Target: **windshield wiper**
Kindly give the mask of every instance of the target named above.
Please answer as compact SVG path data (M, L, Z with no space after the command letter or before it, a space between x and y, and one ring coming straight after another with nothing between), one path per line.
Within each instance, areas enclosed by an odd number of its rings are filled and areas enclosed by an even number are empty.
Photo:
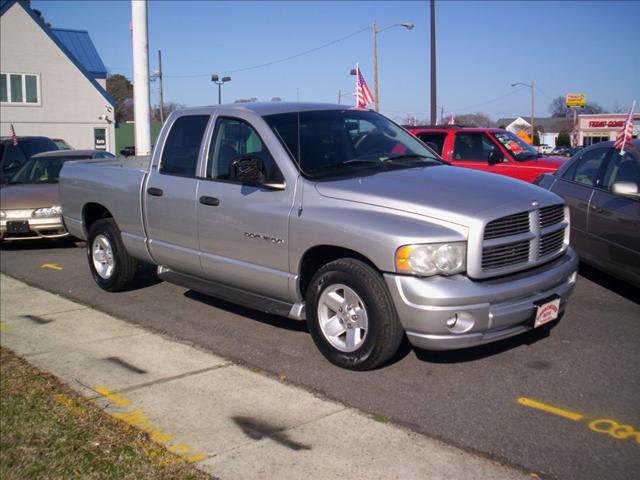
M366 163L381 164L381 161L378 159L371 159L353 158L351 159L345 160L321 166L314 169L308 171L308 173L313 173L332 169L337 168L341 166L346 165L358 163Z
M382 157L381 160L383 162L391 162L396 160L417 159L424 159L435 160L431 157L414 153L410 153L412 154L403 154L394 156L386 157Z

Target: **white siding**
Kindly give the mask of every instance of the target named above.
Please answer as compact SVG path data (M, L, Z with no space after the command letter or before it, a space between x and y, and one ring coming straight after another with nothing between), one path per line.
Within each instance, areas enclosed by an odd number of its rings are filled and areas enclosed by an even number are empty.
M17 135L42 135L54 138L63 138L76 149L94 149L94 127L107 128L107 150L114 152L115 146L115 126L97 118L107 114L106 106L108 102L104 97L32 18L16 2L0 19L0 65L2 72L33 73L40 75L40 101L38 106L1 104L0 109L0 135L5 136L9 134L9 125L13 123ZM113 119L113 113L108 116Z

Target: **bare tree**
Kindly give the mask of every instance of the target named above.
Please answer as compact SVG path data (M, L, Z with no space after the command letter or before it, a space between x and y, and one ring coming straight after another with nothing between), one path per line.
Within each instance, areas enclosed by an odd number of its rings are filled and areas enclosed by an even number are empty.
M164 118L166 119L171 112L178 110L184 109L185 105L181 103L173 102L165 102L163 106ZM155 105L152 110L152 116L153 120L160 121L160 105Z
M423 125L427 122L425 120L421 120L415 116L410 114L408 114L403 118L401 119L400 123L403 125L412 126Z
M553 117L567 117L572 115L572 109L566 106L566 101L564 96L558 96L552 100L549 107L549 111ZM578 108L578 113L583 114L594 114L607 113L607 111L596 102L586 102L585 108Z
M486 114L478 112L474 114L466 114L458 115L454 117L454 122L459 125L474 127L493 127L494 123Z
M281 102L283 98L275 96L277 97L275 97L271 98L271 102Z

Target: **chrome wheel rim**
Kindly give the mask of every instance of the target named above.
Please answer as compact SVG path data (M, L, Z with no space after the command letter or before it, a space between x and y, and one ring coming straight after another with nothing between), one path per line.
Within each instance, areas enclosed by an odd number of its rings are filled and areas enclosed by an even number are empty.
M333 347L342 352L352 352L361 347L365 340L368 332L368 318L364 302L354 290L343 284L333 284L326 288L320 296L318 304L318 320L322 334Z
M95 270L100 277L107 280L112 276L115 265L115 261L113 257L113 252L111 244L108 238L104 234L99 234L94 238L92 246L92 260Z

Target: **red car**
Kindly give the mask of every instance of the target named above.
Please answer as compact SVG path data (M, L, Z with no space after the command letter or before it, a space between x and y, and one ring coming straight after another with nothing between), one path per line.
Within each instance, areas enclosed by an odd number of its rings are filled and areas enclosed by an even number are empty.
M452 126L448 127L407 127L410 132L432 148L446 161L458 166L496 173L527 181L532 182L541 174L554 172L568 159L561 157L549 157L540 153L533 147L511 132L502 129L492 128L468 128Z

